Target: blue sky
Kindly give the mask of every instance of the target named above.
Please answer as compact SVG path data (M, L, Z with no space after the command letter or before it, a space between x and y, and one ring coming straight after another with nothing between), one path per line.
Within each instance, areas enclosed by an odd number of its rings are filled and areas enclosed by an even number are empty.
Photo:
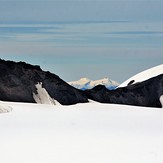
M50 0L10 0L12 1L6 0L1 0L0 11L0 20L3 21L61 21L88 21L92 20L96 21L121 20L134 21L132 20L145 21L163 21L163 15L162 11L163 1L151 0L122 0L120 1L116 0L112 1L108 0L102 1L104 0L90 0L92 1L86 0L82 1L78 0L60 0L58 1L54 0L48 1Z
M163 1L151 0L116 0L112 1L108 0L102 1L101 0L83 1L62 0L58 1L53 0L49 1L33 0L21 0L17 1L13 0L0 0L0 57L6 59L18 61L22 60L34 64L40 64L43 69L48 70L58 75L66 81L76 80L81 77L87 77L93 79L97 79L105 77L109 77L119 82L121 82L133 75L143 70L162 63L163 59Z

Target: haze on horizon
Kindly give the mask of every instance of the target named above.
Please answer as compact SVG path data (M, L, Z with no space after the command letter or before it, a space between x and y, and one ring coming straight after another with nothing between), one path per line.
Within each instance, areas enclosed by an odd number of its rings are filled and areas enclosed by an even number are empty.
M163 1L155 0L130 0L114 1L108 0L102 1L98 0L86 1L88 0L80 1L64 0L58 1L54 0L48 1L39 0L35 1L19 0L0 0L0 58L18 61L25 61L34 64L38 64L45 70L49 70L67 81L71 81L76 80L82 77L87 77L91 79L98 79L108 77L118 82L122 82L137 73L146 69L162 64L163 58Z

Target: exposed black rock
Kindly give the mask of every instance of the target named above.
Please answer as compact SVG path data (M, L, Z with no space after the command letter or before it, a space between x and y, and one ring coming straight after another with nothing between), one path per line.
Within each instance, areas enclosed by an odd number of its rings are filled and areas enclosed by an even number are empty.
M136 80L131 80L127 85L127 86L132 85L135 81Z
M63 105L69 105L79 103L88 102L88 98L102 103L108 103L121 104L142 106L153 107L161 107L161 104L159 100L160 96L163 95L163 74L152 78L143 82L133 84L134 81L131 81L127 87L119 88L115 90L108 90L104 85L99 85L90 90L81 91L71 86L65 82L56 75L49 72L50 71L44 72L39 66L35 66L22 62L5 61L0 59L0 100L4 101L23 102L29 102L36 103L33 97L33 93L36 93L36 84L41 82L43 87L45 88L49 95Z
M110 103L119 104L134 105L138 106L155 107L161 107L161 104L159 99L162 94L163 96L163 74L157 76L143 82L142 82L130 85L126 86L128 87L117 88L116 90L112 90L110 91L103 86L101 85L97 86L90 90L86 90L85 92L88 98L102 103Z
M43 87L45 88L51 97L55 99L60 103L64 105L67 105L79 103L88 102L87 98L84 92L81 91L69 85L61 79L56 75L49 72L46 72L42 70L39 66L35 66L22 62L5 61L0 59L0 100L4 101L23 102L30 102L35 103L35 101L33 97L33 92L36 93L36 89L35 85L39 82L42 82Z

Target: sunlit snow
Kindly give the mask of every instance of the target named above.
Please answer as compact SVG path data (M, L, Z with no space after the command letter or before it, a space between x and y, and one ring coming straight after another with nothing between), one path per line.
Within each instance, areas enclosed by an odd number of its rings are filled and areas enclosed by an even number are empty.
M83 163L163 163L163 110L156 108L150 108L129 106L121 105L103 104L91 102L91 103L73 105L71 106L59 106L40 104L10 103L5 103L13 108L12 112L5 114L0 114L0 154L1 152L0 162L5 163Z

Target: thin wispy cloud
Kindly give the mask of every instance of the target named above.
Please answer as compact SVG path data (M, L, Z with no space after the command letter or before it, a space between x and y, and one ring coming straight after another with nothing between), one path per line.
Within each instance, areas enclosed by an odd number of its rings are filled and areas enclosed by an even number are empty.
M34 64L40 64L43 69L52 71L68 81L72 80L76 80L82 76L93 78L102 78L105 76L110 76L111 78L120 82L128 78L138 72L151 67L162 63L163 57L162 53L163 37L163 1L151 0L80 0L0 0L0 57L6 59L14 60L18 61L22 60Z

